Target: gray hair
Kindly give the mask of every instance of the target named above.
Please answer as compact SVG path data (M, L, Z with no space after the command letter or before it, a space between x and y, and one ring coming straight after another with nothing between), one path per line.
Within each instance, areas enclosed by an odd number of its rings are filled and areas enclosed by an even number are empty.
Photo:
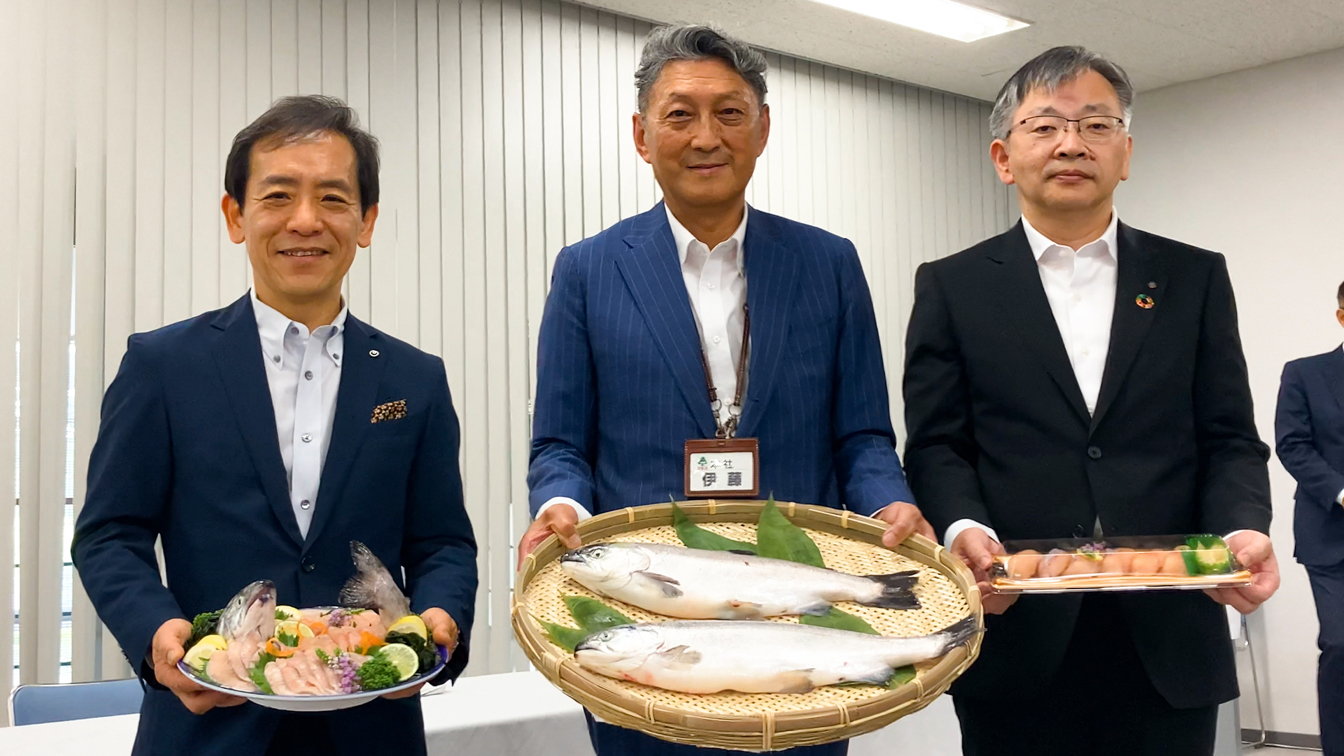
M1126 125L1131 124L1135 95L1134 88L1127 74L1121 67L1105 58L1080 46L1060 46L1046 51L1022 66L1004 85L997 96L990 118L991 133L994 139L1006 139L1013 126L1010 120L1026 96L1034 90L1042 88L1051 92L1089 70L1094 71L1103 76L1114 88L1121 106Z
M715 59L722 60L747 82L757 95L759 105L764 106L767 89L765 77L767 62L761 53L743 42L707 25L680 24L658 27L651 31L647 39L635 77L638 94L638 106L641 113L646 111L651 90L666 64L673 61Z

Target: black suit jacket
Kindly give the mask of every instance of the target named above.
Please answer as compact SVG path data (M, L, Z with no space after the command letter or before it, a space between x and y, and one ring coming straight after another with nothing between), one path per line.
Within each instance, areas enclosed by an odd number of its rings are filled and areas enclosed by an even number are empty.
M1328 566L1344 563L1344 509L1336 500L1344 486L1344 350L1337 348L1327 353L1289 362L1284 367L1276 414L1276 448L1280 461L1297 482L1294 522L1295 556L1303 565Z
M919 504L938 532L967 517L995 528L1002 540L1089 536L1098 517L1109 536L1268 531L1271 513L1267 468L1268 449L1257 436L1231 286L1223 257L1119 224L1117 293L1108 357L1095 413L1090 417L1047 300L1024 229L1020 226L951 257L922 265L916 276L916 299L908 331L904 388L907 430L906 471ZM1150 679L1170 704L1183 708L1211 705L1236 697L1235 669L1222 608L1200 592L1122 593L1121 608ZM989 617L980 659L953 688L954 694L973 696L1020 695L1046 686L1062 660L1081 603L1080 595L1025 596L1003 615ZM1135 300L1149 295L1156 305L1143 309Z

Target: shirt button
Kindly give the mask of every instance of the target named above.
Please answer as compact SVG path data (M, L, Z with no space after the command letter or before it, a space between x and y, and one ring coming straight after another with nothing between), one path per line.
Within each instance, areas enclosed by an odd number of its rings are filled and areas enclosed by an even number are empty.
M299 331L297 327L291 326L290 330L290 334L294 335L298 335Z
M274 355L272 358L273 362L278 363L282 360L280 355Z
M711 282L707 284L707 288L711 290L713 290L716 288L716 284L715 284Z
M301 436L301 440L305 443L311 442L312 438L311 434L306 433Z
M338 354L333 354L332 356L333 360L338 360L340 359L340 355Z
M1090 458L1094 460L1100 459L1102 456L1102 452L1100 448L1096 446L1091 446L1087 448L1087 453Z
M303 572L308 573L312 573L316 568L316 564L306 557L301 561L301 568Z
M313 376L313 374L311 370L307 371L306 370L304 376L306 380L312 380Z
M721 342L721 337L717 336L713 336L713 341L716 345L717 344Z
M311 501L306 499L300 502L300 506L302 510L307 510L311 508Z

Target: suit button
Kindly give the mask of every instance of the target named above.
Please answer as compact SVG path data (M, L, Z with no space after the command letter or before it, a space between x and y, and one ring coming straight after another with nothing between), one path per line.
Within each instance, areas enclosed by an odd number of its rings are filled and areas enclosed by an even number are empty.
M316 569L316 565L309 559L305 557L301 563L301 568L303 572L307 573L311 573Z
M1100 448L1096 446L1091 446L1087 448L1087 453L1090 458L1094 460L1102 458L1102 452Z

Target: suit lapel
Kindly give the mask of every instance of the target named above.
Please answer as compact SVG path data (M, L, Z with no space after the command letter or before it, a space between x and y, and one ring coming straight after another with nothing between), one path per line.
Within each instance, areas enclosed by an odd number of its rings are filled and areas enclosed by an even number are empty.
M682 275L679 256L663 204L659 204L645 215L652 232L645 236L632 236L625 239L631 248L617 258L616 264L678 387L704 437L711 438L715 435L716 425L709 400L699 335Z
M283 530L299 545L303 543L288 492L288 484L279 445L273 405L254 313L249 296L245 295L221 314L212 325L221 331L213 351L227 396L246 447L257 471L264 492Z
M1326 372L1325 379L1341 410L1344 410L1344 349L1335 349L1330 353L1329 368Z
M999 246L989 251L986 256L993 266L994 294L1007 319L1008 332L1014 332L1040 360L1048 373L1063 393L1066 400L1084 422L1088 421L1089 415L1071 363L1041 281L1039 269L1020 221L1015 227L1001 237Z
M377 332L352 316L347 315L343 349L345 362L342 366L330 444L323 465L313 519L304 546L305 553L316 541L331 515L333 508L339 504L346 480L371 423L371 414L378 401L377 393L387 359L378 352L380 339Z
M1156 314L1161 309L1167 282L1167 274L1161 259L1139 242L1137 232L1122 223L1117 228L1118 252L1117 289L1106 365L1095 411L1089 428L1094 431L1112 404L1132 366ZM1136 299L1141 296L1149 296L1154 303L1153 307L1145 308L1138 305Z
M776 237L768 216L754 212L748 222L743 254L747 279L748 310L751 326L746 401L738 432L739 437L750 437L754 434L774 390L781 360L787 349L790 313L795 300L793 294L798 276L798 260Z

